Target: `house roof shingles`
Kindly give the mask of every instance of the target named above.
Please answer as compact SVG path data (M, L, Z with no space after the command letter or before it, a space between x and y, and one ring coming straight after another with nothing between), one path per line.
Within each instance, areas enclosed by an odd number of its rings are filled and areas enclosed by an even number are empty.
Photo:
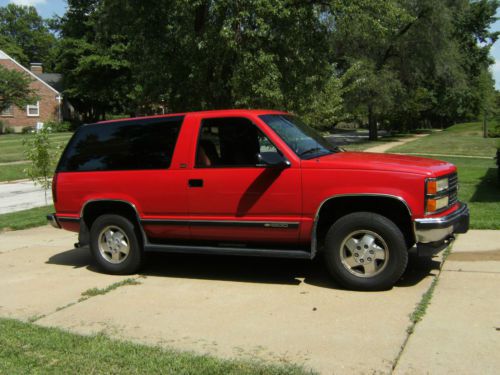
M56 93L56 94L61 95L62 87L61 88L62 82L62 75L55 73L44 73L40 75L35 74L25 67L20 64L15 60L5 53L4 51L0 50L0 60L9 60L13 62L34 78L44 83L48 87Z

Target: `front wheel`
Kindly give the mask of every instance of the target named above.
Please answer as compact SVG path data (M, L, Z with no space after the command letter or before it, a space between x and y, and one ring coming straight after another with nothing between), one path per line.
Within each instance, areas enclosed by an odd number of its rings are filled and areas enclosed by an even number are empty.
M392 221L381 215L368 212L356 212L342 217L332 225L327 234L325 242L325 257L327 266L332 277L343 286L349 289L362 290L384 290L392 287L405 271L408 260L408 253L404 237L401 231Z
M91 226L90 235L90 248L93 255L102 270L108 273L115 274L131 274L136 272L141 266L143 254L139 238L136 229L131 221L121 216L108 214L98 217Z

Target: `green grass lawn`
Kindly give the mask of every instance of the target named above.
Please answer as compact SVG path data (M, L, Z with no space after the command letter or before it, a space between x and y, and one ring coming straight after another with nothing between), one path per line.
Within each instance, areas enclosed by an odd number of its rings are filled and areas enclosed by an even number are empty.
M448 161L456 165L458 169L460 187L459 194L459 199L469 205L471 213L471 229L500 229L500 187L497 177L497 167L493 158L496 152L496 147L500 146L500 138L483 138L481 124L480 122L455 125L441 132L434 133L428 136L398 147L392 148L387 152L424 154L422 156ZM441 155L456 155L490 157L492 159L439 156L424 156L427 153Z
M54 208L52 204L47 206L39 207L21 211L10 213L4 214L0 214L0 232L4 230L17 230L44 225L47 224L46 215L54 212Z
M22 164L0 165L0 182L11 181L23 179L27 178L27 177L24 172L24 169L28 166L27 162Z
M480 122L459 124L455 125L441 132L434 133L430 135L403 145L392 148L389 152L402 153L440 154L493 157L496 152L496 148L500 146L500 138L482 138L482 126Z
M9 134L5 135L0 135L0 163L8 163L26 160L24 153L23 139L30 136L30 134ZM0 165L0 182L17 180L27 178L23 171L26 168L27 164L16 164L8 165ZM54 133L49 135L51 141L53 146L65 146L72 134L71 132L67 132L63 133Z
M285 374L289 375L310 373L299 367L287 364L279 365L270 365L255 361L225 360L206 355L199 355L187 352L181 352L114 340L103 335L91 336L81 336L53 328L48 328L8 319L0 319L0 373L5 374L161 374Z
M456 165L458 169L459 183L459 199L467 203L470 209L471 219L470 224L472 229L500 229L500 185L498 181L496 165L494 159L459 158L461 157L439 157L440 160L444 160L452 163Z
M0 163L11 162L16 161L25 160L24 152L24 148L22 144L24 138L29 137L29 134L10 134L6 135L0 135ZM54 145L58 145L65 146L72 134L71 132L66 132L64 133L54 133L49 135L51 141Z

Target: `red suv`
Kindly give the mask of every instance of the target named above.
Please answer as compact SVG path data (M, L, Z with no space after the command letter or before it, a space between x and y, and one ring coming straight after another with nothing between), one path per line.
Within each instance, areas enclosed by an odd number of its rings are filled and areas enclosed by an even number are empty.
M155 251L182 253L241 255L311 259L322 252L332 276L346 288L369 290L390 288L402 275L407 265L408 250L416 244L419 253L432 254L445 248L454 235L468 231L469 215L467 206L457 201L457 167L447 162L400 155L346 152L335 147L293 115L283 112L258 110L222 110L107 121L83 126L74 134L60 160L53 182L53 197L57 213L47 217L53 226L80 233L78 246L89 245L98 264L106 272L118 274L134 273L138 270L146 252Z

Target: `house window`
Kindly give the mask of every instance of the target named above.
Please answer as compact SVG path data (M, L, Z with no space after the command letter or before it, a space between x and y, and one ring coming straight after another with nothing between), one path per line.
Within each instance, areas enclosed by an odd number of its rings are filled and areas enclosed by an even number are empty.
M38 102L34 105L28 105L27 108L27 116L32 117L38 117L39 115L39 102Z
M10 105L10 106L3 110L0 114L0 116L4 116L9 117L13 116L13 105Z

